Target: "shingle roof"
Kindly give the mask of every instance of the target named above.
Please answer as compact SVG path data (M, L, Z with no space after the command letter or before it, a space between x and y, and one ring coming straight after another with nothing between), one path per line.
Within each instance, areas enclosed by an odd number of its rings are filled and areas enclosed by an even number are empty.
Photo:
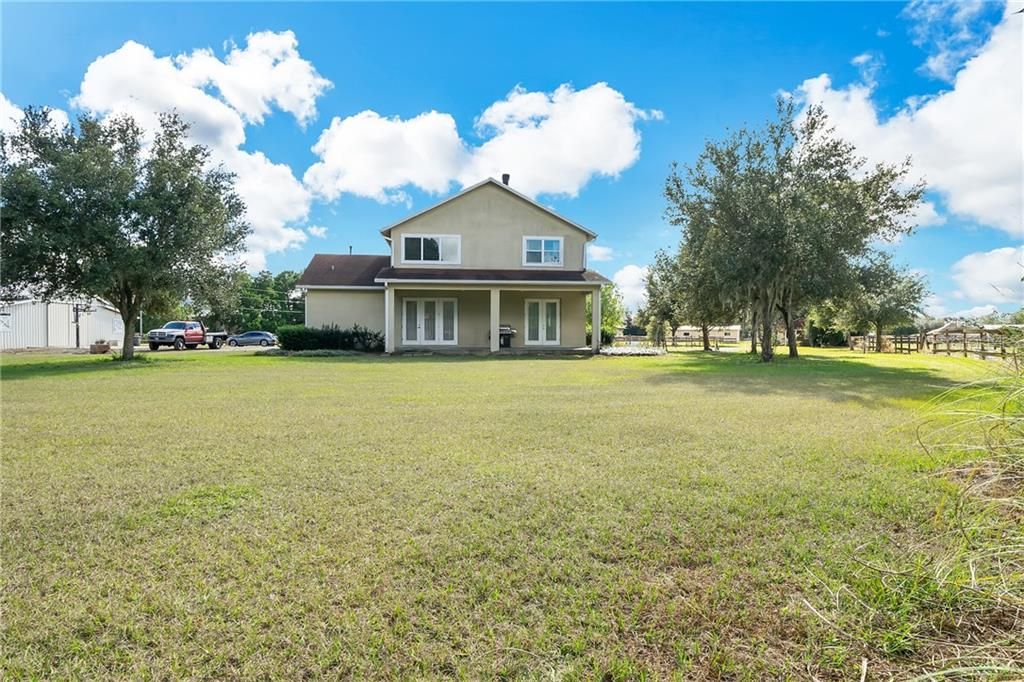
M549 282L585 284L604 284L610 281L593 270L514 269L478 269L456 268L396 268L388 266L382 269L377 275L377 280L457 280L461 281L530 282L544 283Z
M383 288L382 284L373 281L379 272L390 264L390 256L315 254L297 282L297 286L362 286Z

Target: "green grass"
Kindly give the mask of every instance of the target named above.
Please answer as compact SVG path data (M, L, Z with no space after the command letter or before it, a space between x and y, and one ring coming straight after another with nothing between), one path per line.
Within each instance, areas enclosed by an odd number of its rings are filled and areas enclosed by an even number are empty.
M805 607L823 596L823 587L857 571L856 557L885 560L897 541L929 538L941 522L934 514L952 485L925 473L939 466L914 444L915 412L939 391L987 371L979 361L931 356L879 356L820 350L765 366L742 354L677 353L651 358L280 358L210 352L160 353L127 367L98 357L17 355L2 358L3 677L513 677L582 679L856 677L866 655L873 671L917 671L918 651L899 633L918 618L911 595L874 639L841 637Z

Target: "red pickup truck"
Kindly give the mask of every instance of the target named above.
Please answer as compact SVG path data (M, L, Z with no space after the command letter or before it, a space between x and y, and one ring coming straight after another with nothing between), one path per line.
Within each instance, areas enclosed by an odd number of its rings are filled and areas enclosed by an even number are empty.
M165 324L162 328L148 331L147 338L149 349L153 351L157 350L162 346L172 346L175 350L194 349L203 343L212 349L219 349L225 342L228 336L226 332L209 332L200 321L172 321Z

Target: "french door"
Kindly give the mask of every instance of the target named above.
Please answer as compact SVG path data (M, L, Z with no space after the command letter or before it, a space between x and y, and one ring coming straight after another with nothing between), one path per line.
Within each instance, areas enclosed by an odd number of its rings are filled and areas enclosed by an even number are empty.
M527 299L525 314L526 338L524 342L528 345L560 345L560 301L556 299Z
M402 339L404 345L456 345L458 336L458 315L457 298L405 298L404 302Z

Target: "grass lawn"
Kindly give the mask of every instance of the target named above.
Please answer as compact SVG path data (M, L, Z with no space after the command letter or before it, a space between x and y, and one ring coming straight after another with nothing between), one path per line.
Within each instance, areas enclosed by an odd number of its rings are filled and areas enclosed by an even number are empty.
M935 531L935 511L952 484L921 474L938 466L914 444L914 417L927 398L987 370L981 361L929 356L862 355L843 350L805 350L806 358L764 366L741 354L691 352L644 358L287 358L207 351L158 353L132 366L81 356L6 355L2 359L3 677L352 677L711 678L858 678L863 655L874 670L904 674L919 668L919 652L884 640L862 643L831 630L806 607L828 596L824 586L855 571L855 556L883 560L896 540L924 538Z

